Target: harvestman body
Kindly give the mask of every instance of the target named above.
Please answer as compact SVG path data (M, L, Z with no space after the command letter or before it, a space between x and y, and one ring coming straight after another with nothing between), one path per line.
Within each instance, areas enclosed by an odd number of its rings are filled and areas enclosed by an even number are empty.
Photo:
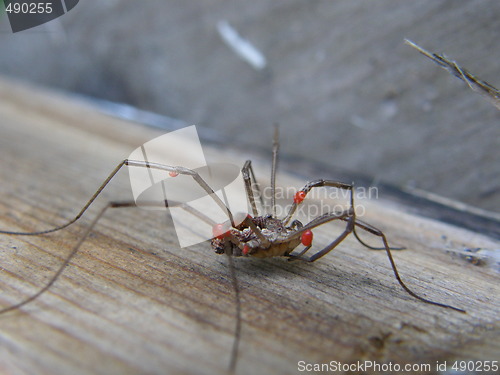
M237 314L235 336L229 369L235 371L241 325L239 292L232 257L255 257L259 258L283 256L291 260L313 262L330 252L352 232L362 245L373 250L385 250L396 278L399 283L407 293L423 302L465 313L462 309L423 298L407 287L400 277L391 254L391 249L384 233L372 226L357 219L354 209L353 185L331 180L320 179L306 183L294 196L293 203L284 219L276 217L275 182L279 144L278 139L278 128L276 128L273 144L273 153L271 177L271 200L272 214L259 215L254 194L254 188L258 191L261 200L260 188L255 178L250 159L243 165L242 172L248 200L252 209L252 216L248 215L239 225L234 224L233 215L223 202L196 171L178 166L172 166L127 159L121 162L111 173L84 206L75 218L63 225L47 230L35 232L17 232L0 230L0 233L12 235L41 235L64 229L79 219L123 166L157 169L168 172L172 178L180 174L191 176L214 200L227 215L228 219L226 223L217 223L202 213L187 206L182 207L188 211L213 226L213 237L211 244L217 254L224 254L228 256L236 299L236 308ZM309 192L316 187L330 187L350 191L350 207L342 212L332 212L321 215L304 225L298 220L291 221L297 208L304 200ZM91 223L58 270L46 285L37 292L19 303L0 310L0 314L17 309L34 300L51 287L77 252L98 221L109 208L128 207L137 205L132 201L124 202L109 202L99 213ZM312 229L335 220L346 222L345 230L327 246L310 255L305 254L312 248L313 236ZM369 246L361 240L356 231L357 227L380 238L383 244L380 248ZM301 245L305 246L297 253L292 251ZM163 202L168 207L168 201Z

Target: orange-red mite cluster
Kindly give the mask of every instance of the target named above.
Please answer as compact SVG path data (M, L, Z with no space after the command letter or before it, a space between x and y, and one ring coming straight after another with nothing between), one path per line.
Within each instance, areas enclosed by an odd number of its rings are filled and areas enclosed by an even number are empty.
M230 231L226 229L228 228L222 224L215 224L213 228L213 236L216 238L221 239L227 237L230 233Z
M301 236L301 243L305 246L311 246L313 238L313 234L311 230L307 230L303 232Z
M178 176L178 173L174 171L170 171L169 174L170 177L174 177Z
M294 196L294 203L298 204L302 202L305 198L306 196L306 192L301 190L297 192L296 192Z

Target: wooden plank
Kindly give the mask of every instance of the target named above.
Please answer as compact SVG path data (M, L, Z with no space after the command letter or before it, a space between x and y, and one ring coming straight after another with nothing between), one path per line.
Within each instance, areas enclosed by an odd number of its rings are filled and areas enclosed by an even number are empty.
M392 244L406 246L408 250L394 253L401 275L412 289L431 299L467 309L467 315L422 303L407 295L396 282L384 253L365 249L353 239L346 240L337 250L311 265L277 259L265 260L235 259L241 291L243 326L237 373L297 374L298 362L351 364L366 360L397 364L432 364L432 370L419 372L436 373L436 361L470 360L497 360L500 352L498 315L500 311L498 270L493 267L479 267L452 256L447 251L480 248L498 252L499 244L493 238L411 213L403 203L380 198L359 200L359 210L367 210L363 219L384 230ZM171 374L184 373L221 374L227 370L235 325L234 294L225 257L215 255L207 243L180 250L173 229L163 214L131 208L111 210L105 215L56 284L39 299L17 311L0 316L0 366L2 373L73 374ZM56 93L0 80L1 157L0 228L12 230L42 230L62 223L74 216L110 171L135 148L162 132L100 114L91 107ZM127 172L122 172L82 219L63 231L43 236L0 236L2 259L0 304L6 307L33 293L51 277L97 212L110 199L130 199ZM211 161L230 161L240 165L250 154L206 145L205 150ZM324 226L315 230L315 244L331 241L337 228ZM270 169L269 159L261 157L254 161L259 178L264 184ZM291 173L279 173L279 184L298 187L304 183Z

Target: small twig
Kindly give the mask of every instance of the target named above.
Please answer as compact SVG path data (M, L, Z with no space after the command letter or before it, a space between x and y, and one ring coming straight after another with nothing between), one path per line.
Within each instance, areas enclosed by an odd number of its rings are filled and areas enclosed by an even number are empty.
M454 61L447 58L443 55L432 53L422 48L408 39L405 39L405 43L416 49L421 53L429 58L455 76L466 82L472 90L481 94L500 110L500 91L491 85L473 75L465 69L461 67Z

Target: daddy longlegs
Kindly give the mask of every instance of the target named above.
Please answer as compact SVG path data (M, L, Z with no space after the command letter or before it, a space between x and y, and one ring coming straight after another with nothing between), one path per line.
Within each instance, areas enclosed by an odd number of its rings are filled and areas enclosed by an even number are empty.
M258 212L254 191L258 193L261 205L264 206L261 193L250 160L245 162L242 171L247 198L253 214L248 215L237 226L233 220L233 214L207 183L196 171L179 166L172 166L137 160L123 160L110 174L74 218L65 224L47 230L32 232L20 232L0 230L0 234L15 235L42 235L62 230L77 221L85 212L123 166L154 169L168 172L172 178L180 174L192 177L227 215L228 219L225 223L217 223L202 213L186 205L182 207L200 219L213 226L213 237L211 244L216 253L227 255L236 298L236 327L229 368L232 373L236 367L241 327L241 310L238 286L232 257L252 257L261 258L282 256L294 261L314 262L331 251L352 233L362 245L372 250L385 250L396 279L403 289L411 296L426 303L464 313L463 309L426 299L414 292L402 281L391 253L391 249L383 232L357 218L354 208L354 185L330 180L320 179L308 182L294 195L293 202L286 216L281 219L276 216L276 174L279 145L279 134L276 126L273 143L271 178L271 213L263 214ZM349 191L349 208L339 212L330 212L320 215L305 225L297 220L291 221L298 207L304 200L310 191L319 187L330 187ZM102 208L75 245L70 253L46 285L37 292L16 304L0 309L0 314L17 309L33 301L49 289L59 277L91 232L99 220L109 208L115 208L136 206L135 201L112 201ZM346 226L343 232L328 245L310 255L306 255L312 247L313 237L312 229L321 225L336 220L345 222ZM374 247L367 244L358 236L357 229L361 229L381 239L383 247ZM292 252L300 245L304 247L298 252ZM165 201L163 205L167 206L173 203ZM397 251L403 248L391 248Z

